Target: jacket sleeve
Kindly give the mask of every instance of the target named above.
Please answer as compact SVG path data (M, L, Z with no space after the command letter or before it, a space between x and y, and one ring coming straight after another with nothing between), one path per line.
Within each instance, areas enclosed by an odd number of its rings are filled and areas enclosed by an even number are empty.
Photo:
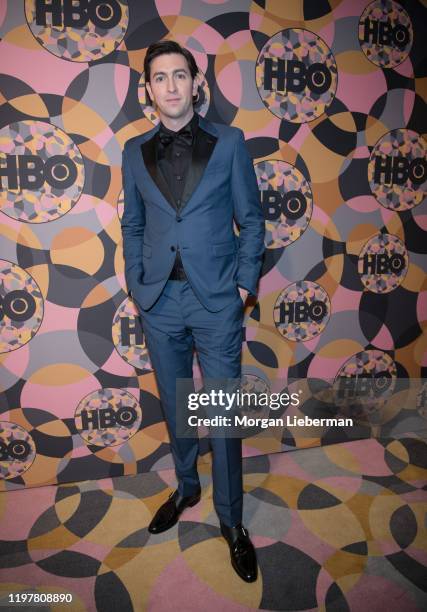
M264 251L265 222L260 201L258 186L252 160L247 149L243 133L239 128L238 136L234 152L232 170L232 194L234 210L234 216L240 228L239 243L237 284L241 287L247 289L250 295L256 295L256 287L261 268Z
M122 159L122 172L124 196L124 211L121 222L121 227L123 239L123 253L125 265L125 278L129 295L141 280L143 271L142 252L142 248L145 224L145 207L141 194L136 185L125 147Z

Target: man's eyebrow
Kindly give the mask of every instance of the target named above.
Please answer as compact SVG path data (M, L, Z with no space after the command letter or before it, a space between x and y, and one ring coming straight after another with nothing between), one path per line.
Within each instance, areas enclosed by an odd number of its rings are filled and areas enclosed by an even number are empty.
M188 73L188 70L185 68L179 68L174 70L173 69L172 74L174 74L180 72L184 72ZM162 71L158 71L153 74L153 77L160 75L166 75L166 72Z

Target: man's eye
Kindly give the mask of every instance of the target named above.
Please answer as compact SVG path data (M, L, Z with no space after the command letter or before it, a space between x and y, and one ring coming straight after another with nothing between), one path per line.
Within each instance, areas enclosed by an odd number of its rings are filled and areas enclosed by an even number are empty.
M155 82L158 82L164 79L163 78L162 76L157 76L155 80L157 81Z
M184 79L186 78L186 74L184 73L179 73L177 76L179 77L177 78Z

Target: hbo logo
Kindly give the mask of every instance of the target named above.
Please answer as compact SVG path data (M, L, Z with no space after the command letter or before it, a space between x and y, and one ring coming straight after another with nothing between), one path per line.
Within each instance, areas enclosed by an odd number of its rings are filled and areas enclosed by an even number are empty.
M381 395L390 388L392 381L391 373L384 371L381 372L378 372L373 375L369 373L353 376L343 376L339 378L338 396L341 398L360 397L365 397L372 394L379 396Z
M297 191L290 191L284 194L273 190L261 190L260 195L261 201L264 207L265 215L265 219L269 221L275 221L279 219L282 212L288 219L295 220L303 216L307 209L307 201L303 194Z
M310 321L321 322L327 313L326 304L318 300L315 300L310 303L305 301L291 302L280 302L280 308L279 321L281 324L292 323L302 323Z
M121 345L130 347L133 344L140 345L144 344L144 336L140 316L133 317L120 317L120 325Z
M376 44L394 46L403 50L410 41L410 34L408 28L399 23L393 27L390 21L378 21L367 18L364 23L364 42Z
M29 444L24 440L17 439L11 441L7 444L2 440L0 440L0 460L5 461L12 460L25 461L31 452L31 448Z
M3 189L3 181L2 177L7 177L9 190L14 189L24 189L37 190L41 188L46 180L51 187L59 189L66 189L75 183L77 176L77 169L75 163L68 157L64 155L55 155L49 158L45 161L40 157L33 155L6 155L6 167L0 167L0 178Z
M378 155L375 156L374 177L374 182L391 185L396 184L404 184L408 179L415 184L422 184L426 178L427 163L425 159L421 158L415 158L410 161L406 158L402 156L392 156L383 157Z
M55 26L62 26L78 28L84 28L90 20L97 27L104 29L110 29L116 26L120 22L122 15L121 6L117 0L36 0L36 12L35 21L37 25L42 26L50 25ZM51 14L51 23L47 24L46 15Z
M135 409L129 406L122 406L116 411L111 408L87 411L86 409L81 411L82 430L94 429L94 430L107 428L116 426L117 425L123 427L131 427L136 420L138 415Z
M332 80L331 74L328 68L323 64L318 62L307 66L302 62L297 60L287 60L281 59L265 58L264 63L264 89L269 90L284 91L300 93L307 87L312 92L316 94L324 94L330 87ZM276 87L273 86L273 78L276 82Z
M403 255L396 253L389 256L385 253L375 254L366 253L363 258L363 274L388 274L401 272L405 266L405 259Z

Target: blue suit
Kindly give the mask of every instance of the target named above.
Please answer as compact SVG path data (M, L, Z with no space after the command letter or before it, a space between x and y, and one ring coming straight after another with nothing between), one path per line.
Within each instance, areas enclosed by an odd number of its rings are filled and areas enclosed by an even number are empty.
M198 439L178 438L176 432L176 378L192 378L193 347L197 349L203 378L240 378L243 306L237 287L244 287L254 296L264 251L264 219L260 203L256 177L241 130L210 122L199 116L199 127L193 147L193 154L184 189L181 206L177 205L157 164L156 151L157 126L146 134L133 138L126 143L123 154L123 177L125 208L122 220L123 246L127 287L141 314L145 338L156 377L168 427L178 481L178 490L183 495L192 495L200 486L196 466L198 447ZM213 495L215 508L222 522L231 526L241 521L242 495L241 439L211 438L213 454ZM168 281L178 249L189 281ZM239 226L239 237L233 232L233 217Z

